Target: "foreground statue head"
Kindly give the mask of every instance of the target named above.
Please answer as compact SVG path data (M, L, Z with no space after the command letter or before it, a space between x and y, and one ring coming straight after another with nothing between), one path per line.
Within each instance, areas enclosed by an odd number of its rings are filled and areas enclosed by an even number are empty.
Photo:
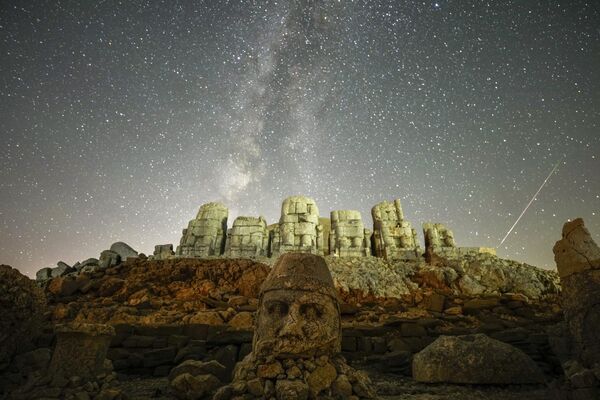
M375 397L368 375L347 365L345 359L339 354L341 349L341 321L337 295L331 275L323 257L307 253L286 253L281 256L263 284L261 291L252 352L235 366L233 383L218 390L213 398L221 400L236 398L253 399L269 398L302 400L326 398L331 399L343 399L351 397L362 399Z
M341 348L341 325L337 294L327 265L322 257L303 253L288 253L281 256L262 286L253 348L257 355L273 355L278 358L311 357L339 353Z

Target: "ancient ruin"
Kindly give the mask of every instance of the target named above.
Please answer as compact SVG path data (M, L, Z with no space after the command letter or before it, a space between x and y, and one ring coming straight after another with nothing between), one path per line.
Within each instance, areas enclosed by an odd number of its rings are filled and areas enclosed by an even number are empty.
M372 207L373 231L365 228L360 213L354 210L339 210L331 212L331 219L320 218L318 207L313 199L303 196L290 196L283 201L279 223L268 225L263 217L238 216L231 229L227 230L228 209L222 203L209 203L201 206L197 216L184 231L175 255L179 257L189 257L202 258L216 256L253 258L262 257L276 257L287 252L296 252L343 257L357 257L374 256L390 260L417 260L434 255L449 258L486 253L495 255L495 249L479 247L457 247L451 230L439 223L427 223L423 225L426 253L424 254L419 244L416 231L404 217L400 200L382 202ZM154 259L162 259L170 257L168 245L156 246ZM116 260L104 254L101 259L106 258L105 265L115 265ZM51 272L41 271L44 276Z
M176 254L181 256L196 257L203 257L220 255L224 252L227 228L228 210L226 206L220 203L212 202L201 206L195 219L190 221L187 228L183 230L179 246L177 247Z
M95 380L97 375L112 371L106 371L105 362L111 338L116 334L113 326L101 324L73 323L57 325L55 329L57 341L50 365L50 370L54 379L67 379L73 376L77 376L84 380Z
M360 212L352 210L331 211L331 230L329 234L329 242L330 254L335 256L346 257L368 256L371 255L371 231L364 228L361 217Z
M288 252L302 252L323 255L324 241L323 232L323 228L319 221L319 210L314 200L304 196L292 196L285 199L282 204L280 221L278 226L271 231L271 256L277 257L281 254Z
M413 260L421 257L421 250L418 244L416 230L412 228L410 222L404 220L404 216L401 205L400 200L397 199L392 202L385 201L378 204L372 208L373 227L373 247L375 255L386 259Z
M154 251L153 254L153 258L159 260L163 259L167 259L175 255L175 253L173 250L173 245L171 244L165 244L163 245L155 245Z
M231 229L227 230L227 238L225 252L224 254L229 257L254 257L267 256L269 248L269 233L267 229L267 224L263 216L255 217L247 217L241 216L236 218Z
M374 398L375 394L367 375L351 368L341 355L341 319L337 294L332 278L324 259L315 255L299 253L288 253L281 256L262 286L259 301L256 329L251 353L237 365L232 384L221 389L214 397L221 399L231 398L234 394L249 399L256 398L301 399L332 398Z
M600 249L594 241L586 228L582 219L579 218L564 224L562 232L562 239L557 242L553 248L555 259L563 290L561 296L563 311L571 345L570 361L566 363L565 374L570 383L569 391L578 399L594 399L600 397L600 384L599 380L600 354Z

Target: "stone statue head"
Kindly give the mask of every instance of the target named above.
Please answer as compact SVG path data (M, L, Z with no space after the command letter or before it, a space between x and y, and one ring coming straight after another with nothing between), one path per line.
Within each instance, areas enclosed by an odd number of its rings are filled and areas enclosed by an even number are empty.
M341 349L341 323L337 293L334 287L333 280L323 257L305 253L285 253L280 257L263 284L261 289L257 321L257 328L254 335L253 352L258 356L267 356L272 355L278 358L300 358L339 353Z

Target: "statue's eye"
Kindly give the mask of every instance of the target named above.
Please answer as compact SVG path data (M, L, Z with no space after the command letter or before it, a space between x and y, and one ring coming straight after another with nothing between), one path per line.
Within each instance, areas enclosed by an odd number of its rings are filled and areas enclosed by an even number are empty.
M301 315L310 320L320 319L322 317L323 313L322 307L315 303L309 303L307 304L303 304L301 305L299 310Z
M288 311L288 306L286 303L279 301L272 301L274 302L270 302L266 305L267 307L267 312L272 315L279 316L283 316L287 315Z

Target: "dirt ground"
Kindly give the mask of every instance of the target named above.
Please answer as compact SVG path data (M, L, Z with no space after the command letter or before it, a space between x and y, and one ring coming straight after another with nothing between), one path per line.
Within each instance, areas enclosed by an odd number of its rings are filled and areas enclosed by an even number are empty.
M487 386L436 384L424 384L418 383L409 378L397 375L385 374L369 371L372 380L381 399L390 400L545 400L549 398L546 387L521 385L509 386ZM121 378L121 389L132 400L155 399L162 400L175 399L170 393L167 378L130 377L126 379Z

